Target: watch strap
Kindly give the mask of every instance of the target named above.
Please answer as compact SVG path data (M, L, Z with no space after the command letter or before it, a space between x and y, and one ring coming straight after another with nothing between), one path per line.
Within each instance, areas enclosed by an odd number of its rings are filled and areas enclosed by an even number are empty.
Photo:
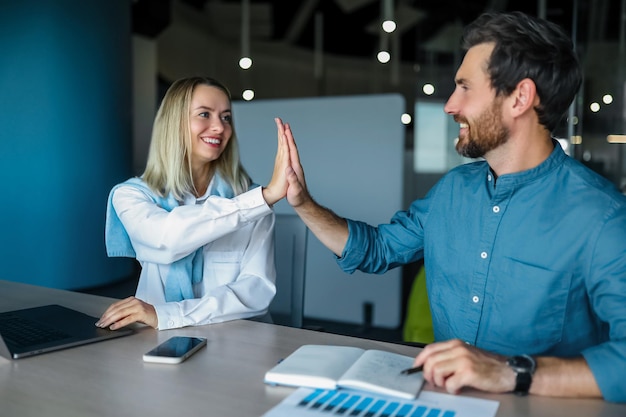
M515 388L513 392L517 395L522 396L528 395L531 383L532 383L532 374L529 372L517 372L516 377L516 384Z
M508 359L507 363L516 373L516 384L513 392L517 395L523 396L528 394L532 382L532 378L536 367L536 362L530 355L523 355L515 356Z

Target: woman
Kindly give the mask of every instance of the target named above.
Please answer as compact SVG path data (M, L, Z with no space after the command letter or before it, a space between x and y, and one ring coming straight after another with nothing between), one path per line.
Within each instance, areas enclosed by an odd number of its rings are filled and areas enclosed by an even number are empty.
M194 77L175 81L168 90L156 115L146 169L141 178L132 178L114 187L109 196L106 224L107 255L135 257L141 265L141 272L135 297L130 297L112 304L95 325L114 330L138 321L159 330L211 323L263 315L275 294L275 276L273 235L274 215L271 206L285 196L287 187L285 172L288 166L288 149L284 135L285 126L277 119L278 147L273 176L267 187L259 187L253 184L240 162L237 141L232 122L231 99L228 89L215 79Z

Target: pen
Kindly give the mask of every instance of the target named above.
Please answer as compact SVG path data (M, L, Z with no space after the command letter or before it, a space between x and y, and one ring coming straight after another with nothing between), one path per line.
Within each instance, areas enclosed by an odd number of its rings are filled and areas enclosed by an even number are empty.
M400 372L404 375L409 375L415 373L420 372L423 370L423 366L417 366L419 367L408 368Z

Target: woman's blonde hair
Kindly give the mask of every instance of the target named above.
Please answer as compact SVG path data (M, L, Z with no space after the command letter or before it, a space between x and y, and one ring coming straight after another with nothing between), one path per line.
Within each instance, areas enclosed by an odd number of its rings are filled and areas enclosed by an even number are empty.
M148 157L143 179L153 191L162 196L173 195L176 199L182 200L185 193L194 193L195 189L191 169L191 136L189 115L192 96L197 85L208 85L222 90L231 102L231 95L227 87L216 80L208 77L191 77L177 80L168 89L162 101L154 121ZM238 143L233 120L232 125L232 135L225 149L221 155L213 164L211 171L214 176L217 172L230 185L236 196L248 190L252 181L240 162Z

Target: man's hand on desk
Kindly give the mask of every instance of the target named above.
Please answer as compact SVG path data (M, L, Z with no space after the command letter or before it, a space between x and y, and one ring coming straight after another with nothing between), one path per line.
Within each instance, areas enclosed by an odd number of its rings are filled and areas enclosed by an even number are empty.
M457 339L448 341L429 344L416 356L413 367L422 366L425 380L437 387L444 388L448 393L458 394L464 386L488 392L499 393L511 392L520 389L519 385L518 374L508 362L512 359L521 357L509 358L483 350ZM534 357L537 366L532 366L531 378L526 380L525 389L519 392L535 394L545 396L579 398L603 398L600 390L588 364L583 357L569 358L544 357Z
M472 387L484 391L498 393L510 392L515 388L516 374L507 364L507 358L501 355L497 355L477 348L467 344L460 340L449 341L429 344L421 351L415 359L414 366L424 365L423 374L427 381L437 387L443 387L448 393L456 394L460 392L463 387Z
M109 306L100 319L95 325L102 328L109 328L115 330L136 322L142 323L154 328L158 327L158 319L154 306L132 296L119 301Z

